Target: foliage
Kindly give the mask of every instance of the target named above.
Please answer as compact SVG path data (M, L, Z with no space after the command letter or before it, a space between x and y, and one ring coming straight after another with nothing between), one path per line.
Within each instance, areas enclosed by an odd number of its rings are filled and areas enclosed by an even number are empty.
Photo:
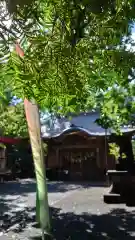
M110 155L113 155L114 156L116 161L118 162L118 160L120 157L120 147L115 143L109 143L109 147L110 153L109 151ZM122 156L122 159L126 158L126 156L123 152L121 158Z
M0 120L0 124L1 134L5 136L23 137L27 137L28 135L27 125L25 117L24 107L22 103L19 104L15 105L11 105L5 106L7 107L2 110L1 108Z
M135 140L133 138L132 142L132 146L134 158L135 160Z
M44 156L46 157L48 152L48 145L45 143L43 143Z
M102 1L99 3L91 1L84 1L80 2L72 1L30 1L30 5L16 8L12 13L12 22L10 29L9 40L7 35L6 35L8 46L6 44L8 51L12 48L10 46L19 36L21 44L25 50L25 55L23 60L11 53L8 67L3 66L3 72L9 73L13 82L13 88L16 95L23 97L34 98L41 107L62 113L85 110L89 109L96 105L102 109L104 105L108 115L114 110L108 111L108 105L118 108L120 99L112 97L112 92L109 92L102 102L102 107L97 98L99 92L104 91L115 84L129 90L128 84L134 76L134 67L135 63L134 52L126 50L126 45L133 44L131 38L131 29L134 18L133 8L134 0L130 1L120 1L119 5L117 1ZM4 60L9 57L4 50ZM2 29L1 33L6 34Z
M131 117L132 117L131 113L133 113L133 100L131 96L130 96L126 88L115 86L117 87L113 87L106 92L102 93L100 93L97 97L98 106L100 107L101 112L100 119L97 119L97 123L106 129L111 128L112 128L119 134L121 134L119 129L121 125L129 124L131 121Z
M13 97L12 86L8 78L2 78L0 84L0 131L2 135L7 136L24 137L28 136L27 125L25 118L24 107L22 102L18 101L18 100L14 95Z
M109 151L110 155L113 155L114 156L116 161L118 161L118 160L120 156L120 147L115 143L110 143L109 146L110 153Z

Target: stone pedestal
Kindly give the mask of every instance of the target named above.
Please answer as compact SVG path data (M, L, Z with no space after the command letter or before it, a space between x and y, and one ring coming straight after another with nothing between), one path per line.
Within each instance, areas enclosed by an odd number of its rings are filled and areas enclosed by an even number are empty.
M126 203L129 207L130 205L135 206L135 176L130 173L129 171L125 171L109 170L107 173L108 177L110 182L112 182L112 185L109 193L104 195L104 202L109 204L110 203L114 204L115 203Z

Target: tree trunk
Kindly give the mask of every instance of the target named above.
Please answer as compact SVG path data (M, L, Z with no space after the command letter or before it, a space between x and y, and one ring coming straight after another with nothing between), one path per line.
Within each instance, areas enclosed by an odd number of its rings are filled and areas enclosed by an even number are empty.
M25 98L24 103L26 116L28 127L31 144L35 169L37 185L36 205L37 209L37 221L39 222L42 229L42 239L44 239L43 234L44 236L43 232L49 234L50 234L51 228L50 223L49 208L48 204L47 185L46 180L45 167L43 149L41 138L40 121L38 108L36 104L31 102L26 99Z

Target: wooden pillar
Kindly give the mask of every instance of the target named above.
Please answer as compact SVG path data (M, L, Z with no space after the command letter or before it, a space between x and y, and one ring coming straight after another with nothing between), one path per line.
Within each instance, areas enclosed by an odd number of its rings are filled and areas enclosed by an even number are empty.
M59 151L59 148L56 148L56 160L55 158L56 162L56 165L59 166L60 166Z
M97 165L100 169L101 164L100 163L99 148L96 148L96 154L97 152L96 156L97 160L96 158Z
M105 174L106 170L106 158L105 143L105 137L102 137L101 139L99 152L100 162L100 167L103 171ZM108 147L107 150L108 152Z

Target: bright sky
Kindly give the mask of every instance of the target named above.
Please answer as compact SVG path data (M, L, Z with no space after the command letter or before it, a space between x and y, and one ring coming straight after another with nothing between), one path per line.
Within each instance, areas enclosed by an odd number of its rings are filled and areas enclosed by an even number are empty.
M133 31L134 33L135 31L135 26L134 24Z
M135 40L135 24L132 30L132 35L134 40Z

